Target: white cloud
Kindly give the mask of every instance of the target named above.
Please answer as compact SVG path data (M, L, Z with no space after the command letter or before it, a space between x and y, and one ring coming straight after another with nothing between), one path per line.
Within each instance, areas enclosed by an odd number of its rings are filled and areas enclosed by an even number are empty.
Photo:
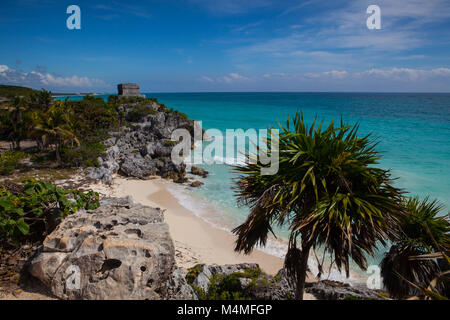
M374 68L358 72L351 72L347 70L334 70L319 72L295 73L287 73L281 72L267 73L249 78L236 73L230 73L224 76L214 78L206 76L201 77L202 80L210 82L219 82L231 83L250 79L252 83L258 83L258 81L267 81L271 80L280 81L287 81L310 80L325 80L331 83L342 80L357 81L362 79L375 80L380 80L380 79L392 81L411 82L413 81L419 83L421 82L434 81L445 78L450 80L450 68L419 69L407 68L394 67L390 68L378 69Z
M235 81L242 81L249 80L249 78L237 73L233 72L226 75L215 78L210 77L205 75L201 76L201 79L208 82L220 82L231 83Z
M307 78L315 79L316 78L326 78L341 79L346 78L349 74L349 72L345 70L332 70L330 71L323 72L319 73L307 73L303 75Z
M382 78L391 80L404 81L421 81L437 77L450 77L450 68L438 68L427 70L422 69L402 68L393 67L389 69L372 69L362 72L354 74L357 77L369 77Z
M229 76L234 80L247 80L248 78L241 75L237 73L230 73Z
M416 60L425 58L423 54L412 51L437 43L433 36L438 25L450 20L450 0L379 0L375 3L381 7L382 25L382 30L368 30L366 24L367 15L366 10L371 2L352 0L340 6L330 6L330 10L319 1L308 1L302 2L312 8L318 7L317 13L301 18L297 24L290 24L276 33L271 33L267 36L249 38L241 45L226 50L234 64L243 64L260 66L262 59L273 67L284 67L289 65L298 72L306 65L314 72L314 66L321 69L330 68L356 69L383 66L386 61L384 57L395 60ZM296 5L284 12L284 14L298 14ZM449 36L443 32L442 37L442 43L448 42ZM298 8L303 8L301 3Z
M23 72L18 70L12 69L5 65L0 65L0 79L2 83L28 86L38 88L43 86L53 88L101 88L108 85L102 80L96 78L82 77L75 75L68 77L57 76L53 74L39 72L37 71Z
M202 76L201 79L206 81L209 82L214 82L214 79L211 78L207 76Z

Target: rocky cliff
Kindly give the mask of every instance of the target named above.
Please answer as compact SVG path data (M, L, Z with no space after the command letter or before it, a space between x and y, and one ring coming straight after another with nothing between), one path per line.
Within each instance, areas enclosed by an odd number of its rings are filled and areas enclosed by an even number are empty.
M130 125L122 127L120 131L110 133L110 138L103 143L108 146L104 155L98 159L99 167L95 168L88 168L88 172L91 178L98 179L105 183L112 183L112 174L116 173L145 180L149 175L156 175L172 179L176 182L185 182L186 166L182 164L177 165L172 162L171 155L175 142L170 140L173 130L182 128L187 129L194 139L194 122L190 120L183 114L170 110L156 102L139 105L140 114L131 113L136 111L128 105L124 104L122 108L127 118L133 121Z

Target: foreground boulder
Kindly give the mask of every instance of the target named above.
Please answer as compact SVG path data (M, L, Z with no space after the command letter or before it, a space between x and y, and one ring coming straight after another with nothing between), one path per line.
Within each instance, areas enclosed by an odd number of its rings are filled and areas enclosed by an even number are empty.
M56 296L62 299L195 299L196 295L193 290L187 283L175 263L173 242L169 234L168 227L164 220L162 211L150 207L132 203L130 198L105 199L98 209L89 211L81 210L65 219L45 240L41 248L30 263L29 270L32 275L40 280Z

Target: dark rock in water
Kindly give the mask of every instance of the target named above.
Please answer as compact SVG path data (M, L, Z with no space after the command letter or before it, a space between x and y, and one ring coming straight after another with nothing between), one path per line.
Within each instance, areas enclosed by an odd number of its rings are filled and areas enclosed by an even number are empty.
M204 178L206 178L209 173L209 172L200 168L193 166L191 168L191 173L195 175L202 176Z
M114 199L102 199L102 204L98 209L89 211L81 210L63 220L59 225L44 241L42 247L31 261L29 268L30 273L41 281L55 296L64 299L196 299L196 294L186 282L175 263L174 246L161 210L133 203L130 198Z
M197 181L192 182L190 185L192 187L198 187L204 184L203 182L197 180Z

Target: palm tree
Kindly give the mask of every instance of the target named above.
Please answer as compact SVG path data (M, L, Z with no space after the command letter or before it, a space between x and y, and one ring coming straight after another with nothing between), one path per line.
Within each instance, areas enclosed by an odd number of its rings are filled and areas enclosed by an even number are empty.
M26 99L21 97L14 97L10 104L6 105L3 109L5 112L3 112L0 121L2 126L8 133L8 137L11 142L13 150L14 149L20 150L20 144L27 136L31 121L28 110L29 109L28 104Z
M73 113L65 109L65 105L63 101L58 101L50 107L47 113L40 113L36 123L35 129L43 138L47 143L55 145L55 153L56 159L59 163L61 162L60 149L63 144L67 142L74 142L78 145L80 144L78 139L75 135L74 130L72 127L72 120L71 116Z
M381 262L381 273L385 287L392 296L400 299L412 295L420 294L417 289L417 286L426 288L441 272L437 259L426 259L431 254L447 254L450 249L450 224L448 216L438 216L443 207L435 200L431 201L427 198L421 201L416 197L408 199L403 199L403 205L406 213L400 221L400 236L394 243ZM443 289L441 284L437 289ZM412 287L411 283L417 285Z
M258 161L251 163L252 156L248 156L245 165L234 167L235 171L242 175L237 178L235 187L239 203L250 206L250 213L245 222L233 230L237 237L235 250L249 254L256 245L265 245L273 225L287 226L290 232L288 249L285 259L285 267L289 275L296 285L296 299L303 299L308 260L311 249L323 248L324 254L329 254L339 270L344 269L349 276L349 262L352 258L358 266L365 269L367 265L366 254L373 255L378 243L385 245L387 239L394 238L396 230L394 227L400 213L398 204L401 191L393 186L389 171L375 167L380 156L374 149L376 145L368 136L361 138L357 137L358 126L340 126L336 128L332 121L327 128L323 129L323 122L316 127L316 121L308 128L305 124L302 113L296 112L291 130L288 117L286 129L282 125L279 140L279 171L274 175L261 175L261 168L266 166ZM274 138L268 138L269 149ZM269 136L274 132L270 128Z
M30 100L34 108L42 112L46 112L49 109L53 102L52 93L49 91L44 90L46 89L41 89L41 91L35 92L35 93L31 95Z

